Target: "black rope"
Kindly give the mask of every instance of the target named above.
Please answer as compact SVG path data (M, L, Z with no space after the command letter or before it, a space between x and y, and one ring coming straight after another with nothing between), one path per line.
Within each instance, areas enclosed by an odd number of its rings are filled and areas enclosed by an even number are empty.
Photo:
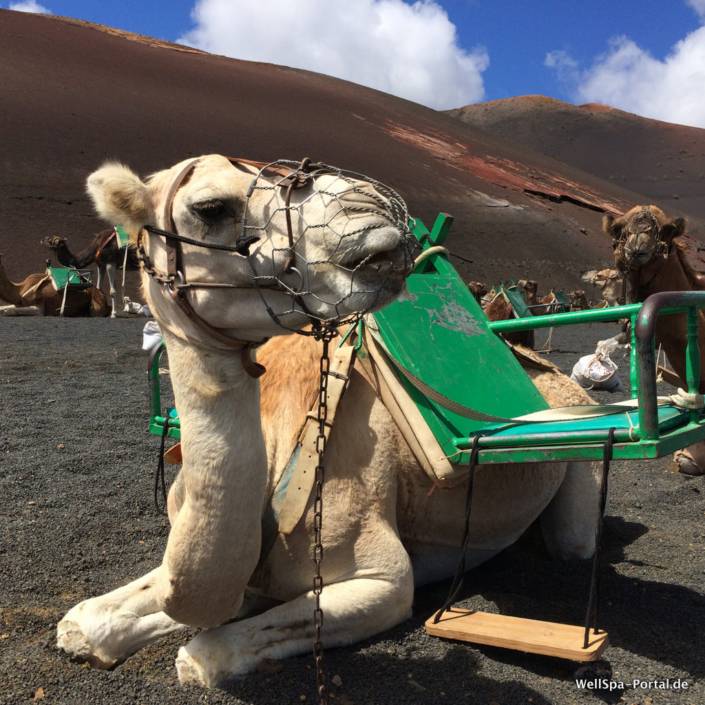
M464 579L464 575L466 571L466 556L470 532L470 523L473 491L475 470L477 463L479 451L479 444L480 434L476 434L473 438L470 455L468 485L466 493L465 508L465 517L460 556L448 594L442 607L438 610L434 616L434 624L437 624L445 611L451 607L461 589Z
M154 504L156 509L159 514L166 515L167 499L167 495L165 477L165 459L164 461L166 439L169 431L169 416L167 415L165 419L161 435L160 450L154 481ZM160 507L159 496L159 490L161 486L162 504Z
M609 428L608 437L604 445L599 507L599 515L595 539L595 550L593 555L588 602L585 619L584 637L583 648L588 648L590 629L597 633L598 612L600 587L600 574L602 534L608 489L608 477L613 451L615 428Z

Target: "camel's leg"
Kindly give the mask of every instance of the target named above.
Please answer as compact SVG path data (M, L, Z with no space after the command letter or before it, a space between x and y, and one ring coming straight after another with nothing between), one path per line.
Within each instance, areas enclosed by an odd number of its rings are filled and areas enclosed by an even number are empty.
M700 442L678 451L674 455L674 460L677 465L680 472L687 475L698 476L705 474L705 442Z
M70 610L57 626L57 646L73 656L88 661L96 667L109 668L155 640L184 626L157 610L158 568L143 577L107 594L81 602ZM170 488L168 499L169 520L172 524L183 502L183 484L180 473Z
M101 264L97 266L96 289L100 290L101 288L102 268Z
M115 286L114 277L115 269L114 264L108 262L105 266L106 273L109 284L109 293L111 301L111 318L116 318L116 303L115 301L117 293Z
M601 466L597 463L583 462L570 462L564 479L555 496L541 516L541 525L545 542L549 551L555 556L565 560L578 559L586 559L594 555L596 531L600 516L599 508L600 498Z
M176 664L179 679L182 684L193 683L208 687L218 686L230 678L250 672L262 661L268 659L280 659L311 651L314 634L313 617L314 595L309 593L257 616L202 632L179 651ZM413 593L413 580L410 567L401 581L370 578L357 578L324 587L321 597L321 605L324 615L322 640L325 647L339 646L357 642L394 626L410 616Z
M104 595L86 600L73 607L57 625L57 646L76 658L89 661L94 667L109 668L158 638L184 627L159 610L158 606L161 592L158 586L160 567L124 586Z

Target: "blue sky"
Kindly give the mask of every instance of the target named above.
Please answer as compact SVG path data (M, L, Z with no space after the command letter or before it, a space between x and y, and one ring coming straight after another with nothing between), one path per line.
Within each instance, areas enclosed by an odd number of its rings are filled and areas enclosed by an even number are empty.
M262 0L256 4L248 0L131 0L95 2L84 0L40 0L54 14L76 17L169 40L185 41L216 53L288 64L338 75L442 109L464 103L537 93L575 102L597 100L655 117L705 126L705 107L698 96L705 95L705 77L698 65L705 49L705 0L587 0L583 2L551 0L430 0L416 5L400 0ZM692 93L689 107L678 113L658 102L672 102L682 89ZM380 39L372 52L358 36L362 26L371 27ZM329 36L329 46L306 52L301 46L316 41L305 35L308 27L313 37ZM294 30L286 16L289 7L296 7L302 22ZM384 26L374 27L381 15L381 25L395 21L401 29L396 33L385 33ZM284 17L271 42L264 39L282 13ZM374 54L367 71L359 55ZM387 54L379 49L379 44L390 45Z

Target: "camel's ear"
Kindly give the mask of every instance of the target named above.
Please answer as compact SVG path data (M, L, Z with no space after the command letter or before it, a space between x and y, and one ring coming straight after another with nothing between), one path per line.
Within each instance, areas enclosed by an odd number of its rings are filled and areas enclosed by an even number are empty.
M664 225L661 229L661 236L669 242L678 237L682 236L685 231L686 220L680 217L675 219L671 222Z
M108 162L90 175L87 180L87 191L93 202L98 215L112 225L119 224L129 232L136 233L146 224L153 224L155 220L154 210L148 187L134 172L124 165L114 162Z
M604 214L602 221L602 226L603 232L614 239L618 239L620 231L620 227L615 220L614 216L610 214Z

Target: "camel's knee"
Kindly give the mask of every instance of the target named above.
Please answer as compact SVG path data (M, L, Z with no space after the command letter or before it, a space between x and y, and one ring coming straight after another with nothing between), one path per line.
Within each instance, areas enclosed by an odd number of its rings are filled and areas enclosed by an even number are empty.
M165 570L161 590L161 610L177 622L193 627L204 628L212 628L229 621L237 614L243 603L245 593L218 580L214 581L207 575L195 579L187 570L183 573Z
M678 451L674 455L674 460L680 472L687 475L698 476L705 474L705 442L700 442Z

